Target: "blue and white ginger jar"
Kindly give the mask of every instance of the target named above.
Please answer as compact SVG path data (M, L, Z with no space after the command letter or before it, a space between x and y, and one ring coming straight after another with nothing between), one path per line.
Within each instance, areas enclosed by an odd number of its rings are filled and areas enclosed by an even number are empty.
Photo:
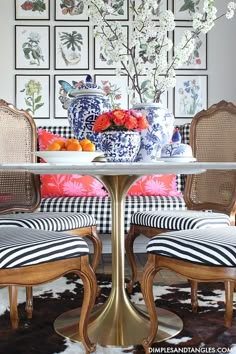
M77 88L70 91L69 96L74 98L69 105L68 110L68 118L70 125L75 137L79 140L86 138L90 140L95 143L97 149L100 150L100 143L98 133L93 132L94 123L97 117L101 114L112 110L111 105L109 99L105 95L104 91L100 87L93 83L90 75L87 75L85 83L81 85Z
M181 143L181 135L178 129L179 128L175 129L175 130L170 143L163 146L161 150L161 157L164 158L192 158L192 150L191 146L187 144Z
M149 125L148 129L142 130L141 133L141 139L140 150L137 157L136 161L149 162L155 161L161 154L161 149L165 144L169 142L173 133L174 127L174 117L172 113L171 113L159 103L142 103L134 105L133 109L140 111L145 115L148 121Z

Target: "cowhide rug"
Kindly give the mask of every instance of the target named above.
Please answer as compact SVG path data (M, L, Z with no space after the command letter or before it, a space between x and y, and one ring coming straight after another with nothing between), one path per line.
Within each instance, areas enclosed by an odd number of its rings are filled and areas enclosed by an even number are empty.
M65 311L81 306L82 294L81 281L72 275L42 286L34 287L34 306L33 319L30 324L24 319L25 313L24 307L25 295L24 288L20 289L19 298L19 312L21 321L19 330L11 330L9 319L8 302L8 288L0 288L0 354L85 354L83 347L78 343L71 342L56 334L53 328L54 319ZM230 330L224 326L224 294L222 284L201 284L198 296L199 302L199 313L194 315L191 311L189 283L175 286L154 286L154 291L156 303L160 307L166 308L178 314L183 320L184 328L175 338L153 345L153 353L217 353L221 354L230 353L236 353L236 317ZM144 352L141 346L125 348L105 348L98 345L95 354L115 354L128 353L143 354ZM102 288L101 296L96 301L101 303L105 301L110 291L111 284L109 276L98 276L99 283ZM140 304L144 303L138 283L131 298L133 302Z

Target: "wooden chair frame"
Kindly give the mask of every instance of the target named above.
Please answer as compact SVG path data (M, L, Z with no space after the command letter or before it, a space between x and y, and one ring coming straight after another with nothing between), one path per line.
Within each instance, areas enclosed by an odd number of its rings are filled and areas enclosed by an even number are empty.
M215 212L221 212L230 216L231 220L231 225L235 225L236 203L236 182L235 184L231 199L226 203L223 204L211 202L197 203L194 200L194 194L197 187L197 183L198 175L187 175L184 193L184 199L188 210L211 210ZM210 119L212 115L223 115L225 112L230 115L235 116L235 122L236 120L236 106L232 103L224 101L220 101L219 103L213 105L208 109L200 112L192 119L190 133L190 142L193 152L193 156L197 158L198 161L203 161L202 159L198 157L198 139L196 138L197 134L198 125ZM125 248L127 257L131 267L131 278L127 286L128 292L132 294L133 286L137 279L137 268L133 249L135 239L141 234L148 238L151 238L161 233L172 231L165 229L160 229L142 226L134 225L131 224L131 226L125 241ZM236 155L231 159L236 161ZM207 161L207 157L203 160Z

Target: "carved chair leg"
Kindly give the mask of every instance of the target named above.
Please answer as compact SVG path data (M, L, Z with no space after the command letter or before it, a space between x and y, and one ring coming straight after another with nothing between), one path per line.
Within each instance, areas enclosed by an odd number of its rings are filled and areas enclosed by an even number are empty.
M127 290L130 295L132 293L134 284L137 279L137 267L134 254L133 247L135 239L139 236L139 233L136 232L135 227L134 225L131 225L131 227L129 231L125 240L125 249L127 258L130 264L131 270L131 278L128 284L127 285Z
M158 321L155 304L153 294L153 281L158 269L155 265L155 255L149 254L148 259L143 271L141 283L141 288L145 304L147 308L150 318L151 327L149 336L143 339L142 344L145 350L145 354L150 353L150 349L149 349L155 338L157 332L158 326Z
M95 273L96 273L100 259L101 259L102 249L102 242L95 228L92 227L91 233L86 236L93 242L94 252L92 264L92 267Z
M225 301L226 305L225 318L225 326L227 327L231 327L232 325L233 307L233 300L234 286L234 282L232 281L225 281Z
M198 307L198 282L194 280L190 280L191 288L191 297L192 311L195 313L197 313Z
M84 289L83 301L81 311L79 325L79 334L82 342L86 350L86 353L90 353L95 351L96 347L90 340L88 336L88 322L90 314L95 302L97 289L97 284L95 275L92 269L89 264L88 257L86 256L81 258L81 269L78 273L81 278L83 283Z
M25 308L27 316L27 319L32 319L33 309L33 288L31 286L27 286L26 289L26 304Z
M19 321L17 304L18 290L18 286L10 286L8 287L9 291L9 295L10 311L10 317L11 325L13 329L17 329L19 325Z

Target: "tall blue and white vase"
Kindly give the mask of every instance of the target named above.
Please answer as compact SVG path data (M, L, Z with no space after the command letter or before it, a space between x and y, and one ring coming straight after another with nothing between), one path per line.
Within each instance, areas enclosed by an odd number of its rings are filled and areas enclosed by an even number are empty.
M135 161L150 162L154 161L161 156L161 149L165 144L169 143L173 133L174 127L174 117L172 113L171 113L159 103L141 103L133 106L133 109L140 111L145 115L148 121L149 125L148 129L141 131L141 137L140 150Z
M77 89L73 89L69 94L69 96L74 97L68 107L68 119L72 130L75 137L79 140L86 138L90 140L95 143L97 150L100 150L100 142L98 133L93 132L94 123L97 117L101 114L112 110L112 108L109 99L105 95L104 91L100 87L93 83L90 75L87 75L85 83L79 86Z

